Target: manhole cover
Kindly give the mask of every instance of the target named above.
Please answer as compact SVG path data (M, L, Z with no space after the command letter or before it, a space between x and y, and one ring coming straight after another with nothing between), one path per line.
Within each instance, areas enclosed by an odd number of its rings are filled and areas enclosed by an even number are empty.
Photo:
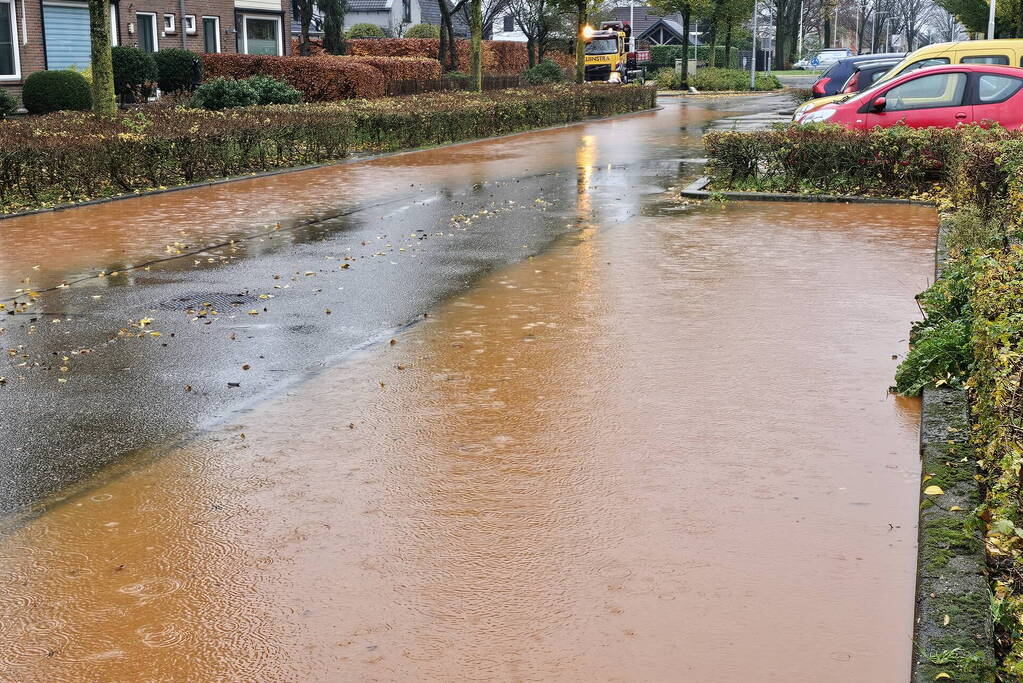
M189 292L161 302L158 308L174 310L193 310L205 307L220 310L224 310L257 301L257 297L250 294L214 292Z

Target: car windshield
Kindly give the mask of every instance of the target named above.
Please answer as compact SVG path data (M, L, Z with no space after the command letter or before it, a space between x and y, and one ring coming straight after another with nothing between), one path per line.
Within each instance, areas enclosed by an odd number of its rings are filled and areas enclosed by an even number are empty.
M598 38L593 40L586 46L585 53L591 55L613 54L617 52L617 40L614 38Z

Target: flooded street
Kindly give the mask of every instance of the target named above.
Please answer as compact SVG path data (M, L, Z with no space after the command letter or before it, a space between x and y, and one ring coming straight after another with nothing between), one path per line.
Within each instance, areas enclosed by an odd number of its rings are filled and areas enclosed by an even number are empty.
M24 483L12 503L32 506L0 536L0 681L478 681L904 682L909 674L916 555L918 403L885 394L917 310L913 296L930 281L936 221L933 210L915 206L733 203L676 207L659 193L699 169L679 160L701 156L698 136L707 121L754 106L746 100L688 108L668 101L662 112L454 148L453 158L436 151L311 172L318 199L303 204L293 175L245 182L239 192L267 193L254 209L258 220L287 222L328 210L339 183L360 183L368 204L414 182L422 203L396 216L389 207L355 225L320 229L315 239L241 248L234 264L215 272L167 263L166 281L84 284L55 292L39 305L75 304L75 296L139 303L164 297L129 293L162 286L187 291L224 287L188 282L278 272L276 258L301 266L397 222L390 235L446 225L453 237L411 243L371 267L411 272L407 280L340 281L335 262L295 313L353 329L342 357L315 345L267 329L222 321L193 332L187 319L155 323L185 349L177 362L172 346L139 351L132 373L175 384L166 404L183 403L207 380L180 376L188 362L287 366L286 356L313 355L298 381L279 382L217 417L215 389L229 376L209 369L210 396L194 413L180 407L180 426L97 471L71 489ZM143 262L161 239L203 243L255 234L255 226L225 212L221 219L168 221L155 241L112 239L111 262ZM101 262L57 246L51 264L34 272L51 283L88 276ZM473 271L453 266L466 250L458 240L479 240L494 257ZM252 352L203 350L228 338L252 333ZM130 351L96 351L94 372L123 365ZM4 274L33 267L18 250L4 250ZM104 211L134 212L133 202L173 202L180 194L105 205ZM367 297L402 299L383 314L362 306ZM37 379L6 386L24 393L8 405L24 406ZM487 194L457 194L476 177ZM133 413L125 429L150 423ZM49 216L62 224L78 212ZM429 284L447 276L459 286Z

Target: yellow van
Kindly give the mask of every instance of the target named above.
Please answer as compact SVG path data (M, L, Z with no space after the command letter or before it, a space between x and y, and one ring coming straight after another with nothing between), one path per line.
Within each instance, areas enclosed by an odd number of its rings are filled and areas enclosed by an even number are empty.
M962 41L929 45L909 54L899 63L875 81L872 87L890 79L920 68L951 64L991 64L1018 67L1023 67L1023 39L997 39L990 40ZM798 107L793 118L797 121L808 112L826 104L853 96L846 94L840 94L811 100Z

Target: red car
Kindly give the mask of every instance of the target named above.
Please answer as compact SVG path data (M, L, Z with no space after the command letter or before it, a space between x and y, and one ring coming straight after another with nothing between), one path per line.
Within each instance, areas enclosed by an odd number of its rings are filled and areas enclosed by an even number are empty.
M1023 69L1001 66L974 64L961 64L921 68L884 82L848 99L810 110L796 119L796 123L828 122L854 129L868 129L903 124L912 127L952 127L962 124L995 122L1009 129L1023 128Z

